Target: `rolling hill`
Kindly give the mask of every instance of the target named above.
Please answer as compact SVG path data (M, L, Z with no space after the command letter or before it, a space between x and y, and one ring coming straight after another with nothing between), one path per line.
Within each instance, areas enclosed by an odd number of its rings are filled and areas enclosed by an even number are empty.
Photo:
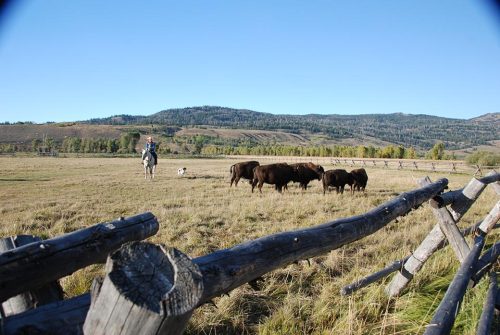
M311 114L303 115L278 115L247 110L213 106L184 108L164 110L148 116L118 115L105 118L73 122L40 124L20 123L0 126L0 143L29 143L34 139L40 139L44 136L52 137L56 142L62 142L65 137L94 138L112 138L117 139L124 133L133 131L144 135L148 134L184 137L193 137L199 135L215 138L227 139L232 143L243 142L257 144L267 144L272 143L301 146L314 145L371 145L381 147L392 144L415 148L419 150L428 150L438 141L444 142L448 150L465 150L473 148L480 148L484 150L500 151L500 113L492 113L468 120L438 117L421 114L417 115L402 114L330 115Z
M439 117L420 114L416 115L402 114L330 115L311 114L303 115L278 115L247 110L210 106L165 110L148 116L138 116L122 115L99 119L94 119L84 122L93 125L138 125L159 124L183 127L205 126L214 128L276 131L300 135L306 138L321 136L328 140L340 141L350 139L356 142L375 141L425 149L432 147L438 141L443 141L448 149L460 149L482 145L489 145L491 141L500 140L500 113L487 114L477 118L466 120Z

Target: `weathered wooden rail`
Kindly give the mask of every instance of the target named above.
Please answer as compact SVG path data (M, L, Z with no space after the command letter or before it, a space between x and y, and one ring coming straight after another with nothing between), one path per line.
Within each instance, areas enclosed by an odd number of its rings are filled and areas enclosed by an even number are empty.
M398 217L405 215L430 200L436 212L440 210L438 200L449 181L441 179L434 183L426 180L419 189L404 193L364 214L337 220L313 227L269 235L200 257L191 259L177 250L142 242L124 243L128 241L137 241L156 233L159 225L153 215L148 213L82 230L50 240L34 242L0 254L0 297L2 302L15 295L40 287L89 264L104 261L107 255L106 276L95 280L90 293L62 301L58 301L2 318L2 329L4 334L20 334L27 331L56 334L178 334L182 333L194 309L216 297L254 280L269 272L297 261L317 256L346 245L376 232ZM467 250L456 248L465 232L449 226L455 224L448 217L448 234L441 233L436 249L443 247L449 240L463 258L463 264L470 262L481 265L468 272L467 284L470 279L479 280L489 269L498 256L498 246L494 246L479 259L482 243L473 256ZM498 220L495 212L481 222L478 228L486 234ZM399 270L411 260L410 256L390 268ZM461 204L456 210L461 216L471 203L467 200L465 205ZM463 199L458 195L451 204L456 205ZM69 264L64 270L52 263ZM500 175L487 179L497 183ZM21 278L20 273L39 278ZM470 195L465 187L462 193ZM444 214L436 215L439 220Z
M145 213L133 217L100 224L55 238L31 243L0 254L0 302L22 292L29 288L36 288L70 274L86 266L97 263L105 262L109 253L116 250L124 243L130 241L140 240L153 235L158 231L159 227L157 220L151 213Z

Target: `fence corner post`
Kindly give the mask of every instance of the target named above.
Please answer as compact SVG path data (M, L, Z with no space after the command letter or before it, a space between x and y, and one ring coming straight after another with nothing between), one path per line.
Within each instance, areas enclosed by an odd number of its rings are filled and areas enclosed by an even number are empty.
M85 334L182 334L194 309L198 306L203 290L202 274L197 265L193 263L189 257L174 248L166 250L163 246L142 242L133 242L125 245L109 257L106 264L106 276L102 284L93 286L97 292L91 293L94 299L87 315L83 329Z

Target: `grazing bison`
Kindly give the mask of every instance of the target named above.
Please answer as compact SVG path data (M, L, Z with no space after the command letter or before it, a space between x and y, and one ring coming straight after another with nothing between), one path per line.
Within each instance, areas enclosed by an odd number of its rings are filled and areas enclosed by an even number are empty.
M329 191L329 187L335 187L337 193L343 193L345 185L348 184L351 188L352 193L352 186L354 182L352 175L345 170L341 169L336 169L334 170L329 170L324 173L322 178L323 188L323 192L325 195L327 188Z
M292 179L294 174L294 168L286 163L279 163L273 164L259 166L255 167L253 171L254 177L252 184L252 193L256 185L258 184L259 191L262 193L262 187L264 183L270 184L274 184L276 190L280 193L282 193L283 187L287 185Z
M306 163L301 163L289 164L294 170L294 174L292 178L292 182L299 182L299 186L305 191L309 182L316 179L321 180L324 172L324 168L320 165L316 165L311 162Z
M364 193L368 178L365 168L359 168L361 169L356 169L351 171L350 174L352 175L354 183L353 184L353 190L363 191Z
M247 179L251 182L254 179L253 170L255 167L260 165L258 161L245 161L247 162L242 162L235 164L230 167L231 179L230 188L232 185L234 181L236 187L238 183L240 179L241 178Z

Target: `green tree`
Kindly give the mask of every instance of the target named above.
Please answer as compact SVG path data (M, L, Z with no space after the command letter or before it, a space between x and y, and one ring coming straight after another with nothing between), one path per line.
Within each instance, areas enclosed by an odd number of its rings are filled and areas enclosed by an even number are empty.
M40 139L33 139L31 143L31 145L32 151L36 152L37 151L39 146L43 143L42 142Z
M426 155L426 159L427 158L435 160L441 160L444 158L444 154L445 146L443 142L437 142L433 147L433 148L428 151Z

